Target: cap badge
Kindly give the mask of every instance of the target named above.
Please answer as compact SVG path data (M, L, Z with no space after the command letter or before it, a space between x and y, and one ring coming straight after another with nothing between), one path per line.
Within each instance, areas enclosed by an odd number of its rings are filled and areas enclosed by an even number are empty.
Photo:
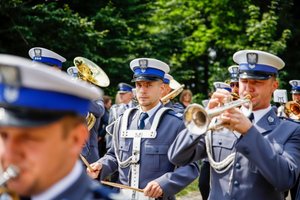
M42 55L42 49L38 48L36 48L35 47L34 52L35 57L39 57L39 59Z
M257 65L258 59L258 54L256 53L248 53L246 54L247 58L247 63L249 63L249 66L252 70L255 66L256 63Z
M216 88L221 88L221 86L218 82L218 84L216 84Z
M298 85L298 82L296 81L292 81L291 84L295 87L299 86Z
M238 73L239 68L237 67L233 67L231 73L236 74Z
M141 72L145 73L143 72L145 72L147 67L148 67L148 60L146 59L143 59L139 60L139 65L141 69Z
M17 100L19 95L19 91L17 87L7 86L4 89L4 95L3 93L4 98L8 103L12 103L16 101Z

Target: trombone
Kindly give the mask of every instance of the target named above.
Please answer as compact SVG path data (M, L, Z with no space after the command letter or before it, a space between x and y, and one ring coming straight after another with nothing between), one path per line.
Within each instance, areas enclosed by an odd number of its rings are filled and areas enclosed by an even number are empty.
M171 79L169 84L171 89L173 89L173 91L161 98L161 101L164 105L168 103L169 101L173 99L180 94L183 90L185 86L184 84L181 84L174 79L173 78Z
M187 107L184 112L183 117L184 122L187 129L192 133L196 135L201 135L205 133L209 130L214 130L222 127L223 123L215 121L211 123L212 119L217 116L218 116L223 113L223 112L232 108L239 107L245 104L248 104L248 109L245 115L250 116L252 109L251 97L252 96L248 95L244 98L232 101L226 103L222 106L207 110L202 106L198 104L192 104Z
M173 91L161 98L161 102L164 104L166 104L171 100L173 99L182 92L185 85L183 84L181 85L177 88L173 90Z

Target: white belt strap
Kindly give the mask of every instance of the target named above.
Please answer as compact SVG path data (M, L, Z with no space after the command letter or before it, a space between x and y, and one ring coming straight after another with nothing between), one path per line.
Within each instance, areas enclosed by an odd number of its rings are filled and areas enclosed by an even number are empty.
M148 197L144 196L144 194L140 192L135 191L127 189L121 189L120 194L121 192L122 197L126 198L123 200L155 200L155 198Z
M123 115L122 119L121 128L121 138L133 138L132 155L125 161L120 161L118 157L119 156L116 156L120 166L122 165L125 167L131 166L131 187L134 187L139 188L139 183L140 163L139 165L140 156L141 140L144 138L156 138L157 133L156 130L158 126L161 117L162 117L163 113L169 110L170 110L170 108L166 108L164 107L159 109L155 115L153 122L150 129L148 130L127 130L129 116L132 111L137 108L131 108L126 110ZM134 197L135 194L132 193Z

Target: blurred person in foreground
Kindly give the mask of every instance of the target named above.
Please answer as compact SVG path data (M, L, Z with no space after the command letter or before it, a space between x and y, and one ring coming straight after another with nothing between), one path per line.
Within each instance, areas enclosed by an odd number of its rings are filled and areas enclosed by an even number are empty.
M0 127L1 144L3 144L3 149L0 156L2 165L5 170L9 168L14 170L17 178L12 178L5 184L8 189L21 196L21 199L49 200L76 199L114 199L113 194L106 189L90 179L86 174L78 158L84 143L88 136L88 132L85 120L85 116L88 111L89 101L100 97L100 92L98 89L80 81L73 80L65 73L54 69L39 63L33 63L29 60L19 57L9 55L1 54L0 57Z

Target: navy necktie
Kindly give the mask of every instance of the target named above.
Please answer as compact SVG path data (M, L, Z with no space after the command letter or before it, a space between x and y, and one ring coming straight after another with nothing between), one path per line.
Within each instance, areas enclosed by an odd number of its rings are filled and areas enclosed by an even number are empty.
M248 118L249 118L249 119L252 123L254 119L254 115L255 114L251 113Z
M148 114L143 112L143 113L140 114L138 125L138 129L144 129L145 125L145 119L148 118Z

